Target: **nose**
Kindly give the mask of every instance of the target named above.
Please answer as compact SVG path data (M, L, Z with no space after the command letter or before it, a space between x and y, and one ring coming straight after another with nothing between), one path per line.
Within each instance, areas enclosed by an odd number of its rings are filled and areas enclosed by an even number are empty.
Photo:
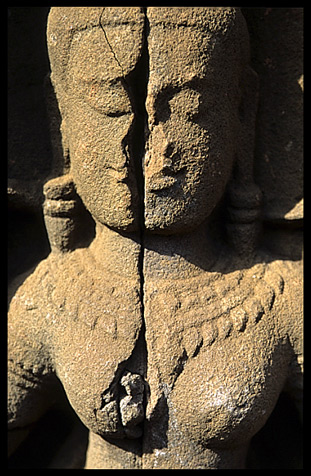
M151 139L150 144L152 151L152 155L157 155L162 163L162 166L168 166L172 165L172 156L174 148L173 143L169 138L167 133L164 129L163 125L160 123L154 127L151 133L150 138Z
M157 96L152 91L147 95L146 104L146 110L148 115L149 137L145 165L150 168L160 170L165 173L173 167L172 158L174 151L174 143L171 139L170 136L172 132L171 127L172 125L167 121L158 121L159 105L157 101Z

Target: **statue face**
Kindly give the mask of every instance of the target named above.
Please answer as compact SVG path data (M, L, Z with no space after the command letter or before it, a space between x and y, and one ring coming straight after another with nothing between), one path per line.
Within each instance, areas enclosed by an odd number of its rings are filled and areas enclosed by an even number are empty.
M140 228L142 215L141 202L144 197L144 228L152 233L177 233L198 226L210 215L222 196L230 176L237 148L237 136L240 130L238 111L240 99L239 81L241 73L241 62L239 48L234 39L222 40L223 33L196 27L196 20L189 26L187 18L193 9L181 9L187 20L176 27L179 10L170 7L168 15L174 14L176 18L164 28L160 18L165 8L148 8L149 33L144 41L144 14L139 7L130 9L106 9L121 13L116 24L108 12L104 29L96 28L77 32L71 45L67 70L67 92L63 125L69 144L71 170L79 194L94 218L104 224L120 230L132 231ZM144 47L148 49L148 62L140 72L147 82L147 89L137 87L138 76L133 78ZM138 110L136 105L145 99L146 119L137 120ZM145 156L137 146L137 142L145 145ZM213 25L219 24L218 8Z
M149 44L150 71L146 107L148 115L149 135L147 142L144 173L145 179L145 226L147 230L159 233L169 233L187 230L198 225L209 216L220 199L230 176L235 153L239 123L238 116L239 92L236 58L230 62L225 49L214 47L213 38L205 40L203 55L202 52L202 39L193 28L174 29L171 33L151 24Z

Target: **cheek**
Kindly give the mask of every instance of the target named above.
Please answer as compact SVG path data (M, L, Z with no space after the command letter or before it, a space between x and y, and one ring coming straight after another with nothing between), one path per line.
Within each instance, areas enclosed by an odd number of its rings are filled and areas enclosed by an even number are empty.
M198 144L202 156L205 155L205 161L217 180L217 175L227 177L231 172L233 161L237 152L237 144L239 125L236 115L232 114L231 110L225 110L217 115L216 115L210 120L206 121L204 125L198 126L201 131L201 137L198 136Z
M171 119L163 126L167 136L180 152L188 153L188 160L191 162L193 151L195 156L205 156L210 150L219 151L219 155L231 156L236 147L237 133L239 129L239 123L236 113L229 107L221 107L217 114L204 114L191 117L187 117L179 115L172 115ZM218 105L214 105L213 110L218 111Z
M224 121L218 120L204 127L194 124L189 124L184 130L186 131L180 139L181 151L181 165L187 166L187 171L186 182L184 186L184 191L187 195L192 196L199 208L204 208L209 214L222 197L231 175L233 165L236 154L236 135L235 128Z
M132 123L132 114L116 118L108 118L89 116L90 120L86 121L85 116L80 115L81 119L80 124L71 124L70 150L71 172L79 194L86 207L93 217L102 223L116 228L129 229L137 219L132 205L137 195L135 180L132 175L132 166L125 150L125 140Z
M102 190L106 188L109 182L124 180L128 175L131 165L125 149L128 135L133 121L133 114L127 114L120 117L112 118L96 113L88 108L80 107L72 117L75 118L79 117L79 121L73 119L70 124L69 147L71 167L71 172L78 187L83 190L83 186L86 182L90 186L96 182Z
M96 113L86 113L82 108L79 112L79 121L73 122L71 126L70 137L70 153L72 160L86 164L88 160L95 160L97 157L103 168L108 167L113 167L118 168L126 166L124 158L125 154L123 144L130 130L133 120L133 114L127 114L120 117L112 118Z
M221 137L215 137L211 136L208 149L204 161L201 174L201 182L202 186L201 188L204 192L207 201L210 203L214 202L215 206L219 202L231 177L234 160L236 155L233 138L229 135L224 135Z

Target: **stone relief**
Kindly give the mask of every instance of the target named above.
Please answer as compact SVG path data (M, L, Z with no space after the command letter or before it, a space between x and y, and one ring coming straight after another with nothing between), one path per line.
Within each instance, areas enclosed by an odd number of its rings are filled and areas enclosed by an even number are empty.
M62 119L63 173L45 182L44 216L52 251L17 288L9 308L9 429L26 428L47 410L56 397L56 381L60 381L75 412L90 432L85 469L244 469L250 439L266 424L282 391L287 391L300 409L301 405L302 344L302 307L301 260L281 259L259 246L262 194L253 177L253 156L259 79L249 65L249 40L245 20L239 9L196 7L53 7L49 15L47 37L52 79ZM89 231L95 222L96 237L89 240Z

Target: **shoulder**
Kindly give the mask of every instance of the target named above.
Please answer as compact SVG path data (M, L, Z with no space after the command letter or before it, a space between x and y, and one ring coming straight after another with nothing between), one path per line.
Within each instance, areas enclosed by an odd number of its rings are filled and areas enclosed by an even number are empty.
M299 339L302 334L303 302L303 266L301 260L294 261L292 260L275 260L268 263L267 268L269 274L281 276L280 277L282 283L280 299L275 303L279 314L280 323L286 330L291 341L293 342L298 339Z
M282 259L269 255L263 255L260 260L265 271L263 277L264 282L273 289L273 298L270 315L274 323L275 334L281 342L286 343L290 348L291 359L295 368L302 367L303 357L303 264L302 260L296 260Z
M303 264L301 260L295 261L286 260L273 263L274 267L278 269L284 280L284 287L282 297L283 298L278 307L278 318L279 326L291 348L291 358L287 380L285 389L295 401L298 411L302 414L303 377L303 283Z
M8 292L10 303L9 310L18 308L26 310L39 309L46 305L58 281L63 269L66 269L67 261L70 267L70 259L66 256L51 254L46 259L40 262L37 266L18 276L10 283Z
M83 265L78 253L74 252L65 254L57 254L51 253L46 259L42 261L33 269L16 278L10 285L9 294L10 301L9 305L8 320L9 334L11 329L13 334L20 333L26 334L36 340L41 336L41 341L45 332L45 325L49 321L46 317L53 314L59 300L59 295L65 295L69 290L70 286L70 282L75 282L77 276L81 275Z
M237 261L232 263L226 272L224 282L229 284L235 276L238 280L238 284L233 291L235 295L240 294L244 309L249 308L251 315L257 308L259 312L259 316L264 315L269 316L269 321L273 324L275 335L280 341L289 342L295 354L300 353L302 346L303 293L303 269L301 261L283 259L260 251L250 262Z
M291 344L297 359L302 362L303 346L303 264L301 260L297 261L285 261L279 265L282 271L284 282L284 299L282 305L282 324L287 331L288 338Z
M48 374L53 367L52 360L52 344L55 331L56 317L62 316L60 311L67 296L77 296L78 288L77 277L83 275L83 259L80 257L87 251L82 249L80 253L75 252L64 254L51 253L46 259L42 261L33 269L16 278L11 284L9 294L11 298L8 313L8 353L9 361L13 363L14 373L19 361L23 368L38 368L39 374L44 369ZM72 283L76 283L75 288Z

